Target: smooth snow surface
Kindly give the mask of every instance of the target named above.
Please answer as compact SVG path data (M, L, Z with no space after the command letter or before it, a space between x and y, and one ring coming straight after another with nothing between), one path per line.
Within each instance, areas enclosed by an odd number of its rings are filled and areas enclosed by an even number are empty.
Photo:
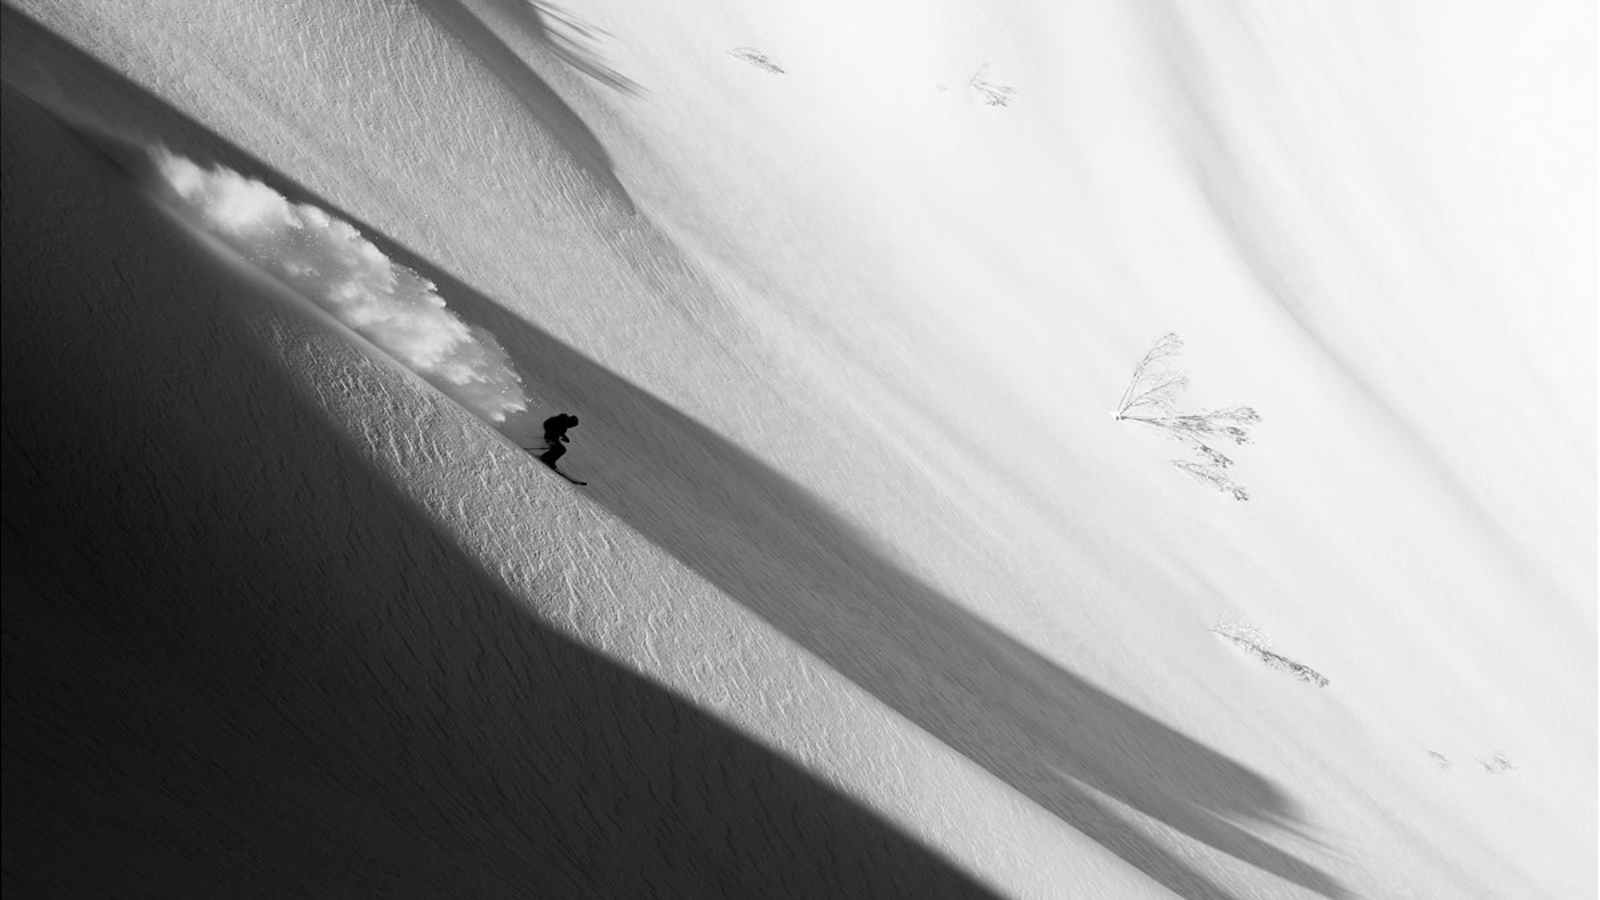
M170 528L210 554L178 565L173 590L219 592L135 623L154 645L263 631L258 670L284 693L266 722L238 713L230 679L200 690L192 742L153 725L129 729L149 760L128 779L128 812L95 825L103 847L149 840L201 891L235 894L230 853L268 870L298 860L327 885L439 893L705 891L920 895L1278 897L1594 897L1596 741L1593 9L1574 2L1474 10L1434 3L815 2L586 0L561 8L518 0L232 4L20 0L7 11L7 570L40 610L71 592L77 613L7 613L7 639L45 620L119 633L85 598L109 591L114 560L148 604L175 549L128 536ZM1108 414L1152 342L1181 333L1187 409L1247 403L1264 417L1229 473L1250 490L1240 503L1169 465L1185 448ZM7 879L61 888L73 875L10 850L12 830L55 803L45 835L71 832L74 809L46 786L78 778L54 728L18 729L11 660L53 659L44 641L7 654ZM228 525L272 548L234 556L203 536L231 513L161 497L272 498L292 484L299 501ZM583 418L563 466L592 486L573 490L520 452L559 410ZM92 492L73 476L86 446L134 440L147 449L122 464L138 489ZM149 813L171 760L188 754L220 768L219 787ZM276 674L321 658L359 686L330 709ZM86 731L117 689L63 672ZM186 680L149 653L126 660L180 707ZM251 444L224 479L202 449L231 425ZM238 730L301 749L257 756L213 736ZM85 348L82 368L21 339L24 333ZM397 748L366 784L355 763L371 746ZM104 515L48 518L62 491ZM419 815L393 781L411 778L438 808ZM119 277L139 285L120 301L94 293ZM629 700L585 688L592 668ZM541 677L546 654L582 661ZM292 625L304 650L272 649Z

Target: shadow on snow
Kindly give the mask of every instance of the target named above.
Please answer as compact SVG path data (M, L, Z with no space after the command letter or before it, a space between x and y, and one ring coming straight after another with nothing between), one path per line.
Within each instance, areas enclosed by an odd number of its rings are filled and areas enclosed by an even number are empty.
M267 325L237 276L136 197L134 187L7 86L3 114L4 326L4 729L5 885L41 895L284 896L305 893L363 896L983 896L983 888L865 808L676 696L542 625L381 476L305 400L250 333Z
M1241 821L1291 826L1296 816L1285 794L1260 775L1150 717L1014 640L907 573L873 547L872 542L783 475L642 388L627 381L346 213L316 198L237 148L230 148L143 92L129 91L119 109L146 108L123 124L162 121L168 129L159 136L134 132L136 140L158 138L197 161L215 160L271 182L291 198L315 203L355 224L390 257L428 276L464 319L492 331L551 407L576 412L586 420L582 446L585 470L605 473L586 493L656 544L892 708L1164 885L1188 897L1228 896L1222 886L1134 826L1102 794L1212 848L1320 894L1341 898L1348 893L1332 876L1239 827Z
M456 0L419 0L420 7L445 29L457 37L522 104L566 149L578 165L630 214L637 210L631 197L615 174L613 161L599 139L571 106L499 35L474 12ZM501 0L500 4L534 45L553 54L558 60L624 93L638 92L638 86L607 66L576 41L550 29L541 5L516 0ZM583 28L575 23L570 29Z

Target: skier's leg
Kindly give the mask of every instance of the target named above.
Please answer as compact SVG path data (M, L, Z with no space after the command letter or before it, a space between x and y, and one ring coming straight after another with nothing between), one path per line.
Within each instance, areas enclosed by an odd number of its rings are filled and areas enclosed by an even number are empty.
M552 443L550 447L538 457L541 461L554 468L556 462L566 451L565 445L558 441Z

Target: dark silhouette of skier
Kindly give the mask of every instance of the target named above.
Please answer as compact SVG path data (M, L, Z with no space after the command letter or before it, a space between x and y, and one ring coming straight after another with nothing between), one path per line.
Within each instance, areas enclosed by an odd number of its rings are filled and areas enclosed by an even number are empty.
M566 444L570 442L567 431L579 424L578 416L566 413L561 413L546 419L543 423L545 446L542 451L536 455L538 459L568 480L578 484L587 484L572 478L557 468L556 463L567 451ZM525 448L532 452L537 448Z

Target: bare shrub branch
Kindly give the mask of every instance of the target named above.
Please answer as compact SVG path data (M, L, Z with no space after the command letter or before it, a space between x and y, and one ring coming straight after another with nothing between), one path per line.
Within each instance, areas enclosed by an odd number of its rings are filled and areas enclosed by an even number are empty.
M1499 774L1514 770L1518 767L1502 752L1496 752L1487 760L1480 759L1478 763L1490 774Z
M1135 368L1132 378L1118 406L1117 419L1129 418L1131 414L1170 414L1173 410L1176 398L1188 384L1186 376L1171 370L1169 361L1181 353L1183 345L1181 338L1174 332L1162 336Z
M1215 447L1213 443L1227 441L1239 446L1251 443L1249 429L1262 420L1259 413L1250 406L1233 406L1193 413L1177 413L1177 401L1189 382L1187 376L1175 368L1175 359L1182 352L1183 342L1177 334L1169 333L1162 336L1139 362L1114 414L1115 420L1136 422L1159 429L1188 446L1199 460L1173 460L1173 465L1201 481L1241 501L1249 500L1248 491L1226 473L1234 461Z
M1235 482L1218 467L1204 465L1186 460L1172 460L1174 466L1225 493L1231 494L1236 500L1245 501L1249 499L1247 489Z
M753 47L739 47L728 51L730 55L757 67L771 74L781 75L785 74L786 70L765 53Z
M1270 649L1268 640L1263 632L1252 626L1236 623L1213 626L1212 632L1232 642L1256 656L1265 664L1272 668L1287 672L1299 679L1320 687L1326 687L1330 682L1325 676L1308 666L1288 658Z
M987 106L1004 107L1009 105L1016 95L1016 90L1011 85L992 80L988 77L989 65L986 61L969 80L969 85Z

